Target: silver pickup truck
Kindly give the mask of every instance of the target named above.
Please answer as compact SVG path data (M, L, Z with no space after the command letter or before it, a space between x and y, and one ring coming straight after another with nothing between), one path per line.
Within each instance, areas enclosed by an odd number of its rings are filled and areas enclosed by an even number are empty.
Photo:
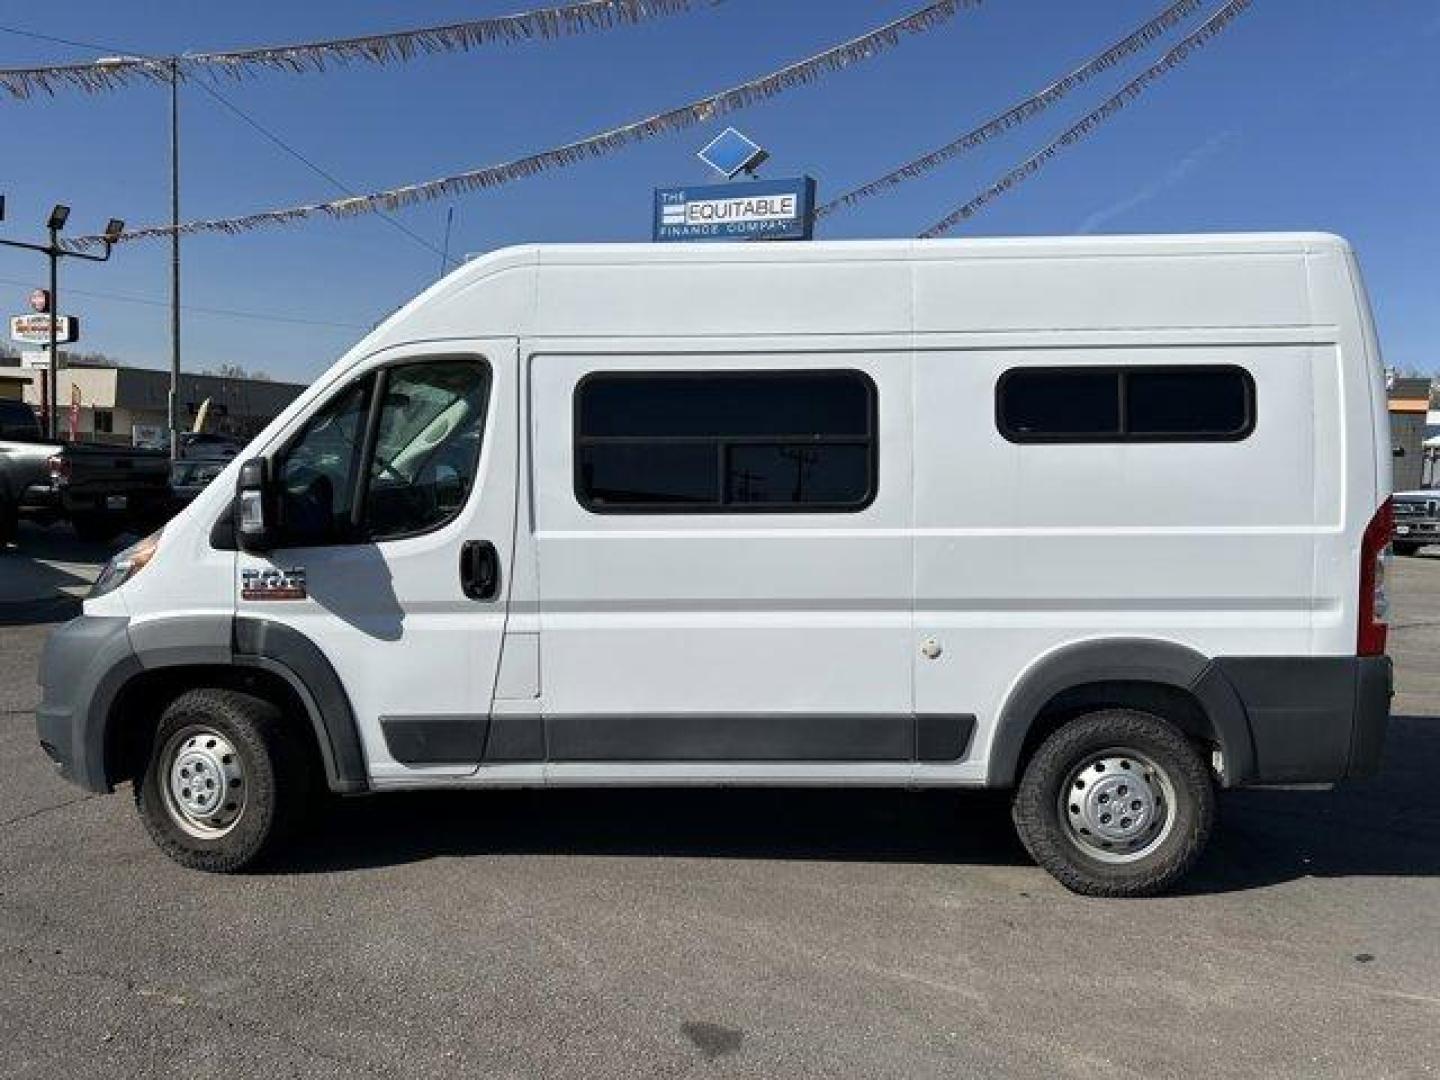
M0 400L0 546L9 541L21 517L44 524L68 519L81 539L103 541L130 527L147 532L163 519L169 508L168 459L164 452L102 445L46 442L32 409L21 401Z
M1395 554L1403 556L1415 555L1422 546L1440 543L1440 489L1425 489L1413 491L1395 493L1393 497L1394 525L1392 544Z

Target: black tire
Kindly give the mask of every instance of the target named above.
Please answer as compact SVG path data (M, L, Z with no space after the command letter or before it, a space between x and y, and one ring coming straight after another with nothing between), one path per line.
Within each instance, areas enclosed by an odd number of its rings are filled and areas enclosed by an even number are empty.
M120 517L100 513L79 513L72 516L71 525L79 540L90 543L108 543L123 530L125 523Z
M1054 731L1029 759L1012 804L1012 814L1020 839L1035 861L1070 890L1088 896L1115 897L1153 896L1170 888L1192 868L1208 842L1216 814L1215 792L1207 764L1183 733L1157 716L1132 710L1114 709L1085 714ZM1113 844L1084 828L1097 820L1083 815L1105 810L1106 792L1126 794L1126 787L1137 774L1143 787L1128 794L1142 794L1149 816L1144 830Z
M133 788L137 809L152 839L169 857L187 868L218 873L238 872L277 849L299 824L309 801L310 775L306 751L278 708L266 701L238 691L199 688L182 694L165 711L158 726L144 773ZM168 787L171 768L187 753L196 754L199 767L206 763L206 742L233 750L233 760L211 760L210 769L239 768L239 785L234 774L220 784L243 794L234 819L221 828L224 818L216 818L214 829L183 811L180 798Z
M1393 542L1392 547L1395 554L1399 556L1412 556L1416 554L1422 545L1411 542Z

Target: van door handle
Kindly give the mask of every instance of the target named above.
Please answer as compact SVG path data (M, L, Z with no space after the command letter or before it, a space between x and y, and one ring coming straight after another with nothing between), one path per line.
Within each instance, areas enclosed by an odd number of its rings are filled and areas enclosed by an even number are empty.
M499 562L497 550L490 541L472 540L463 544L460 555L460 575L463 591L469 598L477 600L493 600L498 593L499 579Z

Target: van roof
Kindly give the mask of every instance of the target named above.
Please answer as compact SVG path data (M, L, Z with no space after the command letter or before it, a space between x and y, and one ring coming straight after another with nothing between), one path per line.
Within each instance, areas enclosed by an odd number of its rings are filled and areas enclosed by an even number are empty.
M363 345L365 351L408 341L491 336L601 336L1002 331L1032 329L1305 325L1312 322L1305 270L1306 258L1323 254L1340 264L1351 248L1342 238L1326 233L1211 234L668 244L544 244L507 247L473 259L436 283L386 321ZM1002 276L994 272L994 260L1010 261ZM1093 262L1079 274L1072 259Z
M1322 250L1350 251L1349 243L1338 235L1321 232L1154 234L988 237L929 240L905 239L667 243L564 243L518 245L502 248L470 260L453 274L461 275L468 269L482 273L501 265L558 265L600 262L626 264L733 262L822 262L838 258L848 260L917 260L1016 256L1031 257L1144 254L1259 253L1306 253Z

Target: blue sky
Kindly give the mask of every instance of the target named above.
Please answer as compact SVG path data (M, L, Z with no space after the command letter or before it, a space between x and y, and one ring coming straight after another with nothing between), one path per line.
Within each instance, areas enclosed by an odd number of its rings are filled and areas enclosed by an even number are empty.
M968 222L955 236L1318 228L1349 236L1362 257L1388 363L1430 371L1439 367L1440 155L1435 106L1440 100L1440 0L1260 0L1224 34L1089 139ZM922 0L729 0L692 14L580 37L307 76L272 75L219 83L228 99L353 188L368 191L503 160L686 102L798 59L920 6ZM1162 6L1161 0L994 0L871 61L715 122L490 192L398 213L405 226L439 246L447 205L456 209L451 251L471 254L518 241L648 240L652 187L707 179L693 152L729 121L772 150L766 175L814 174L822 200L955 136L1099 50ZM376 217L185 241L185 303L307 321L292 322L185 312L185 368L234 363L302 381L316 375L365 330L435 277L440 258ZM95 96L66 91L27 102L0 99L6 237L27 237L56 200L73 205L72 231L89 231L114 214L134 224L162 222L168 214L167 91L141 85ZM528 0L416 0L410 3L251 0L244 5L149 0L52 0L45 4L5 4L0 24L152 55L362 33L511 12ZM220 216L334 196L331 186L196 90L183 96L183 217ZM987 186L1149 62L1136 57L1035 121L889 194L826 220L825 237L911 236ZM85 347L151 367L168 363L167 244L127 244L107 266L67 264L61 286L76 289L65 309L84 317ZM40 260L0 249L0 293L15 313L44 274ZM0 32L0 66L93 57L93 53Z

